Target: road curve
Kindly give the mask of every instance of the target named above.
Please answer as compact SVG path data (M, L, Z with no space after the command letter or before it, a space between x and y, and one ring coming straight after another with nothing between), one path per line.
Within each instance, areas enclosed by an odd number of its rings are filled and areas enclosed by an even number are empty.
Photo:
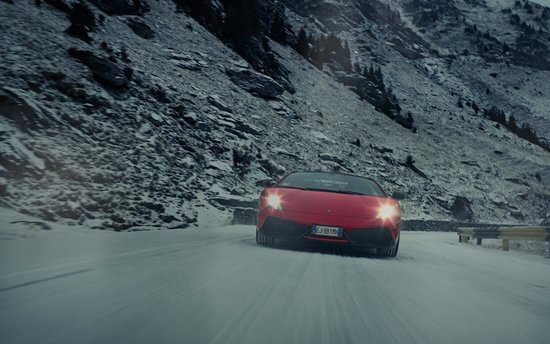
M353 251L283 243L275 247L259 247L254 242L254 226L232 226L222 228L126 233L87 231L64 232L53 230L39 235L0 241L0 343L411 343L549 343L548 328L550 321L550 261L546 258L514 252L505 252L458 243L455 233L403 232L399 256L392 259L358 255Z

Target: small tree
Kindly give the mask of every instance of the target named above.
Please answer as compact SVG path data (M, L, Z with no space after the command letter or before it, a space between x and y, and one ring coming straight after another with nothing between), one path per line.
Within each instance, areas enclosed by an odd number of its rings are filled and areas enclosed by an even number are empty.
M477 114L479 111L480 110L478 106L475 102L476 101L472 101L472 105L471 106L475 113Z
M69 18L71 25L66 31L67 33L84 41L88 43L92 40L88 33L95 30L97 26L96 25L95 15L84 1L80 0L72 8L69 13Z
M296 51L305 58L309 58L310 54L310 49L309 44L310 42L307 36L304 28L302 27L299 32L297 46Z
M282 44L286 44L286 30L285 28L286 24L283 15L282 15L280 10L277 10L270 29L269 33L271 38L272 38L276 41ZM284 9L282 9L282 10L284 14Z
M507 125L508 129L512 132L517 134L518 132L518 128L517 123L514 116L512 115L510 115L509 118Z

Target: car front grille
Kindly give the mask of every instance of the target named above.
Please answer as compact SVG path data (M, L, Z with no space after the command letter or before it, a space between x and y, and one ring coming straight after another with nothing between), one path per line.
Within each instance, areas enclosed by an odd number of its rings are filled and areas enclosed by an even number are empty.
M310 227L308 226L288 221L273 217L270 217L266 219L262 229L266 235L284 239L299 239L310 232Z
M347 239L356 245L366 247L387 247L393 244L392 236L387 228L369 228L367 229L362 229L346 231L344 232Z

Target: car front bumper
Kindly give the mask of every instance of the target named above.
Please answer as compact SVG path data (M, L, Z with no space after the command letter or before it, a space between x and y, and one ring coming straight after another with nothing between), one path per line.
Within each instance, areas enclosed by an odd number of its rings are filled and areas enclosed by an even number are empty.
M305 224L280 218L273 216L268 216L259 228L265 235L276 238L290 240L297 240L304 239L335 244L339 244L364 247L369 248L384 248L393 247L397 244L399 233L398 224L392 224L398 228L395 228L379 226L369 227L347 228L343 225L343 237L339 238L335 237L321 236L311 235L312 224ZM323 224L334 225L325 221Z

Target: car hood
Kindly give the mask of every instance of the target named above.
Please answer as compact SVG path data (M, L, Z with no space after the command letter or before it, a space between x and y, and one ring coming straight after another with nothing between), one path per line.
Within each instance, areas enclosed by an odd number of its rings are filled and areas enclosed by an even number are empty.
M380 205L386 203L387 198L368 196L344 194L332 192L314 191L294 189L287 189L281 188L277 190L281 198L283 209L287 211L334 216L351 217L376 218Z

